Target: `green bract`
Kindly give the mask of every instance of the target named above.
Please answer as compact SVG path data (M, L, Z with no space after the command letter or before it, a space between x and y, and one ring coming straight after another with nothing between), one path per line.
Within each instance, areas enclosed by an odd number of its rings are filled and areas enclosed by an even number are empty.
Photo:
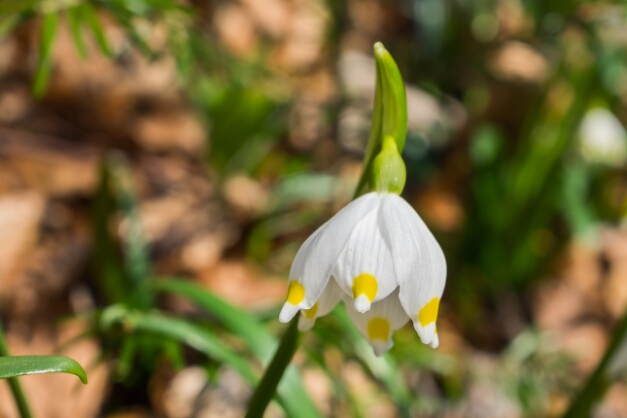
M382 151L384 137L390 136L395 142L398 154L401 154L404 147L407 131L407 111L405 87L398 67L390 54L381 43L374 43L374 53L376 65L376 84L375 97L371 128L364 158L364 164L363 173L357 186L355 196L358 196L370 190L376 189L373 183L368 186L368 181L372 181L375 157Z
M406 179L406 168L403 160L399 153L395 140L392 136L386 135L383 141L382 148L380 152L374 160L372 168L372 180L373 190L379 192L386 192L398 194L402 194Z

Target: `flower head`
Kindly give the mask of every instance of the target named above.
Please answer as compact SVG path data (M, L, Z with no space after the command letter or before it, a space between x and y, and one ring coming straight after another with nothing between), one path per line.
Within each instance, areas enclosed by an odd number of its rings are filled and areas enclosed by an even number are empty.
M579 130L579 149L581 154L586 161L593 163L606 164L612 166L618 167L624 164L627 159L627 133L620 121L611 111L603 107L594 107L588 110L582 120Z
M350 317L360 332L371 345L377 355L381 355L392 346L391 334L411 319L422 342L436 348L439 343L435 323L446 276L446 262L442 251L436 240L413 208L397 194L384 192L370 192L351 202L310 236L298 251L291 268L288 295L279 317L281 322L289 322L300 310L299 329L306 330L312 327L316 319L330 312L340 300L344 300Z

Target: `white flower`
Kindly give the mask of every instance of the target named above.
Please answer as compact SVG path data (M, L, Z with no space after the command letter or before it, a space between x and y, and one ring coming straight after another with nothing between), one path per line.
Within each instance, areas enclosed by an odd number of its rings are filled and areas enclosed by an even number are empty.
M300 309L299 329L304 330L311 328L317 317L327 315L341 299L345 301L349 315L360 332L371 345L377 355L381 355L392 346L391 334L411 319L423 343L436 347L439 343L435 323L446 277L446 262L441 248L422 220L408 203L396 194L371 192L353 201L311 235L300 248L291 267L288 295L279 317L281 322L289 322Z
M601 107L596 107L587 111L583 119L579 128L579 145L580 151L585 160L592 163L606 164L612 166L620 166L624 164L627 159L627 134L619 119L609 110Z

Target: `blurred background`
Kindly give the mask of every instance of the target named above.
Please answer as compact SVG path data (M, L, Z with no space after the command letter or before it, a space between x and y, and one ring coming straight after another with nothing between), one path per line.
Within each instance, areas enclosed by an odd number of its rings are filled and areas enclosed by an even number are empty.
M375 77L372 43L382 41L397 62L406 83L410 129L404 154L409 176L404 195L434 232L446 255L450 272L439 319L440 349L423 346L409 325L396 333L391 354L377 360L339 308L306 333L295 359L306 395L322 417L559 417L601 358L627 305L627 234L623 226L627 153L627 6L617 1L539 0L0 0L0 316L13 355L62 353L82 363L91 381L84 388L66 374L21 378L36 417L242 417L252 388L227 354L236 353L259 376L264 355L238 325L239 315L219 315L217 303L150 287L160 276L194 284L238 309L273 346L285 328L275 319L286 292L287 273L296 251L306 237L352 198L370 126ZM226 353L200 349L173 331L140 325L134 316L174 319L213 339ZM627 417L627 383L624 372L615 375L593 417ZM17 417L6 382L0 382L0 417ZM286 416L278 404L271 404L267 417Z

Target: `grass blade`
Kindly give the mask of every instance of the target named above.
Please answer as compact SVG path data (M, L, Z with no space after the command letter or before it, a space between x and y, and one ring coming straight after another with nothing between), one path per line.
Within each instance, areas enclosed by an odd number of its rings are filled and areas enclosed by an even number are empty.
M85 3L80 6L83 19L87 22L102 53L108 57L112 57L113 55L112 51L105 35L102 25L94 8L88 3Z
M152 284L153 290L176 294L185 297L197 305L202 309L216 317L228 330L244 339L251 351L263 364L267 364L278 346L277 340L266 330L262 324L249 314L234 307L225 301L212 294L200 286L183 279L167 279L163 280L157 280ZM314 418L320 416L304 388L297 369L289 365L277 389L277 393L286 412L293 417Z
M76 375L85 384L87 384L87 377L85 371L76 361L64 356L15 356L11 357L0 357L0 379L12 378L18 376L48 373L68 373Z
M41 27L39 51L39 58L37 68L34 79L33 88L33 94L37 97L41 97L44 93L48 84L49 77L52 67L52 47L57 28L58 16L56 13L49 13L44 15Z
M80 9L77 7L71 7L66 9L66 13L71 36L74 42L75 47L79 55L82 59L86 59L88 55L87 50L81 29L81 18Z
M116 304L104 311L101 320L102 325L106 328L115 323L121 323L126 330L151 332L166 336L185 344L215 360L228 365L240 373L249 383L254 384L258 379L253 372L249 364L243 357L236 354L211 333L201 327L181 319L166 316L156 313L145 313L128 310Z

